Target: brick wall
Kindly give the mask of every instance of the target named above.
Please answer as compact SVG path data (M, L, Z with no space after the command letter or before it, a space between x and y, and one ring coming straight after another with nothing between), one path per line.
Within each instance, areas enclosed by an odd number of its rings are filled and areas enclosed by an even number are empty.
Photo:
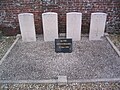
M94 12L103 12L108 14L106 26L106 32L113 33L120 33L120 0L0 0L0 28L3 32L3 33L7 35L11 35L19 33L19 29L18 16L19 13L24 13L29 12L34 14L36 30L37 33L41 33L43 32L42 27L42 23L41 16L43 12L48 12L50 11L57 12L59 16L59 32L65 32L66 26L66 13L68 12L72 12L74 11L83 13L82 26L82 33L87 33L89 32L90 20L90 14Z

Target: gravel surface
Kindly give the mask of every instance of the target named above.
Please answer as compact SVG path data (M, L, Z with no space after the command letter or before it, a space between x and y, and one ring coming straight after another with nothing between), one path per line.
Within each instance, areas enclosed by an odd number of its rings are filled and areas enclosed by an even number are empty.
M108 42L104 37L104 40L102 41L89 41L88 38L84 37L81 38L83 39L79 42L73 42L73 52L71 53L55 53L55 49L54 42L44 42L42 36L38 36L37 41L37 42L26 43L19 40L6 59L2 64L0 67L0 79L3 80L36 80L49 79L57 77L59 75L66 75L70 80L73 79L86 79L114 78L120 78L120 59L116 53Z
M64 85L52 84L1 84L0 86L0 90L120 90L120 82L97 82L95 83L72 83Z

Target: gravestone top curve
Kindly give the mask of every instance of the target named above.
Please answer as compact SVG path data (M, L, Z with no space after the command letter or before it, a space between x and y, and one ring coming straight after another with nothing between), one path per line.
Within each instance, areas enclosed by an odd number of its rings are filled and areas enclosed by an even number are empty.
M34 15L31 13L20 13L19 16L23 16L26 15L24 16L28 15L26 16L30 15Z
M70 13L66 13L69 14L83 14L79 12L68 12Z
M58 14L55 12L47 12L43 13L43 15L46 14Z

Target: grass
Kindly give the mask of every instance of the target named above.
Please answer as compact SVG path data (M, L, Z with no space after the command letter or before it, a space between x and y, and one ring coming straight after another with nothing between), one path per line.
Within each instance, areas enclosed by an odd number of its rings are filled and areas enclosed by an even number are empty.
M110 34L109 36L112 41L120 51L120 34Z
M0 38L0 61L4 55L10 47L14 41L15 40L15 36L3 36L1 40Z

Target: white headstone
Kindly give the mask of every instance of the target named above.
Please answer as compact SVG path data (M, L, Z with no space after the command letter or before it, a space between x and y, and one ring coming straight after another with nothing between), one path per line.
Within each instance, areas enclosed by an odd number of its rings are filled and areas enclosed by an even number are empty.
M55 41L53 40L58 39L58 17L57 13L53 12L46 12L48 13L43 13L42 16L43 26L44 40L45 41Z
M91 16L90 30L89 36L89 40L101 40L101 37L104 36L105 25L106 21L107 15L106 13L92 13Z
M18 15L20 28L21 33L22 37L22 40L25 42L29 42L36 41L36 35L35 30L34 19L34 15L31 13L22 13Z
M69 12L71 13L67 13L67 36L66 34L67 38L72 38L73 41L79 41L81 38L81 31L82 17L82 13L76 12Z

